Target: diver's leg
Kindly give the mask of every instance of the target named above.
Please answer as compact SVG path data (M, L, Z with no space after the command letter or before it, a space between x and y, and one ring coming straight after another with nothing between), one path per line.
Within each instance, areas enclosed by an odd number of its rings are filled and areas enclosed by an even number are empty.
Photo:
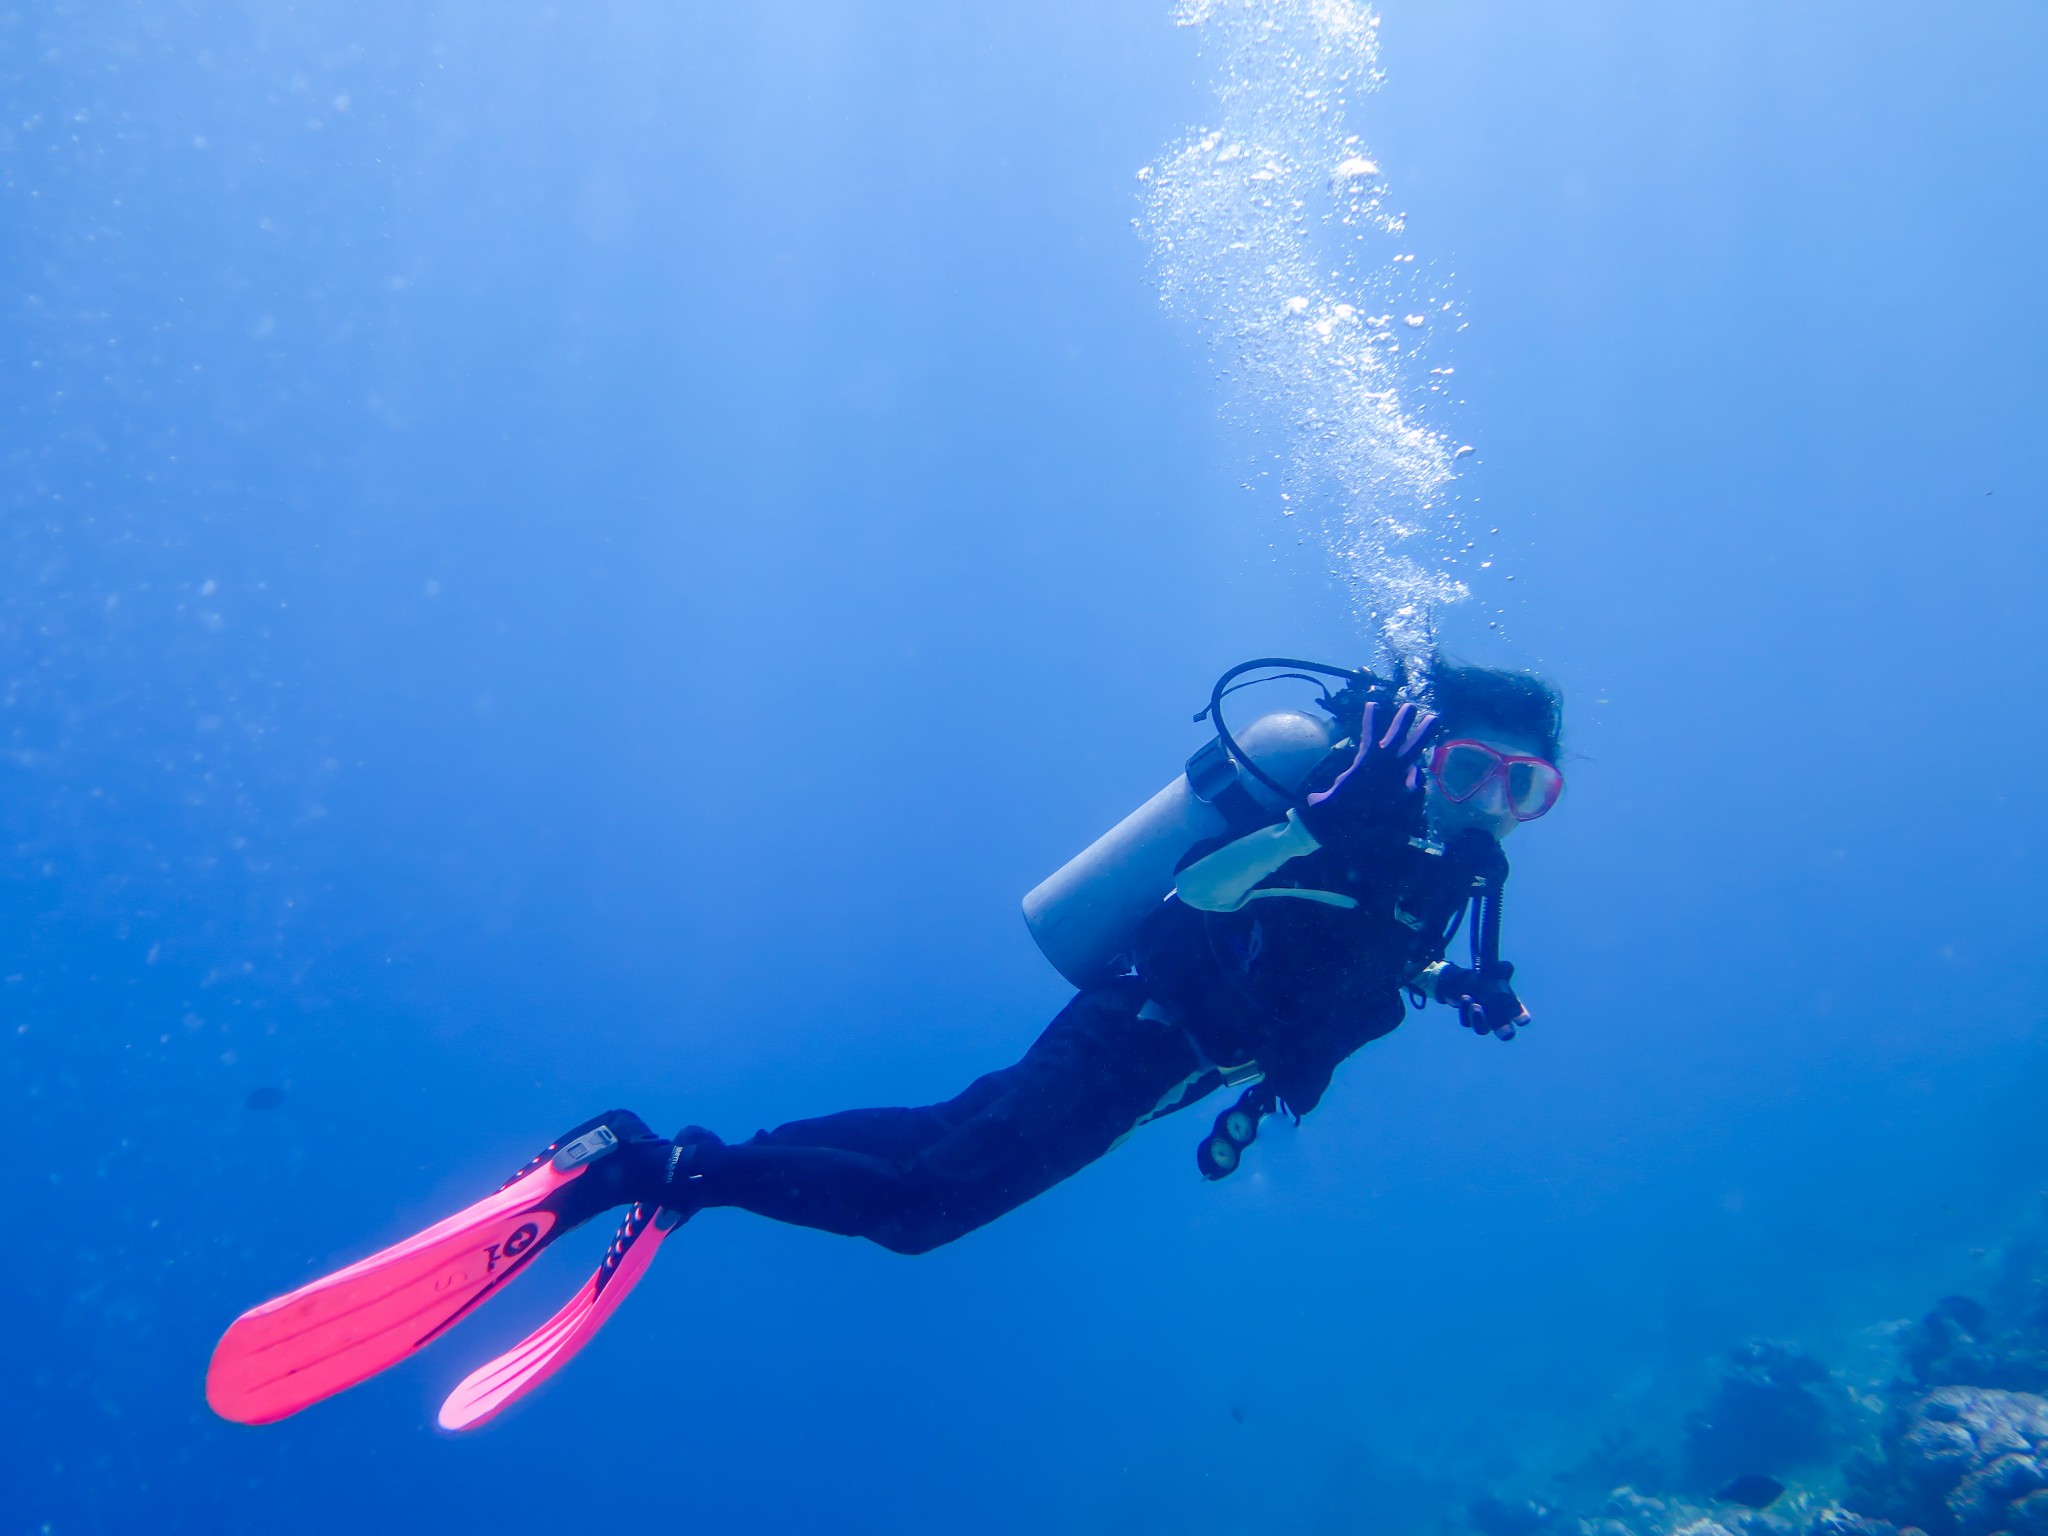
M690 1206L738 1206L778 1220L871 1239L898 1252L916 1253L941 1245L1022 1204L1095 1160L1146 1119L1191 1101L1213 1085L1179 1029L1141 1014L1142 993L1123 985L1078 994L1018 1064L980 1079L955 1100L920 1110L855 1111L787 1125L730 1148L700 1133L684 1140Z
M1029 1051L1024 1061L983 1075L950 1100L927 1106L860 1108L797 1121L755 1134L748 1144L835 1149L893 1161L911 1160L1007 1092L1032 1055Z

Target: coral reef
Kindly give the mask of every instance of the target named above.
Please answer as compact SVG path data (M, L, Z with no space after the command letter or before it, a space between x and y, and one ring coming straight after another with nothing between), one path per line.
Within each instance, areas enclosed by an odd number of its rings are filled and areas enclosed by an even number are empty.
M1898 1335L1894 1378L1876 1394L1860 1393L1815 1357L1785 1344L1758 1341L1739 1348L1703 1406L1685 1417L1675 1456L1663 1456L1624 1430L1609 1435L1583 1465L1553 1477L1556 1502L1487 1496L1473 1503L1454 1527L1482 1536L2048 1536L2048 1225L2007 1247L1983 1299L1950 1295Z
M2037 1296L2011 1321L1999 1321L1985 1305L1963 1295L1944 1298L1916 1327L1903 1345L1902 1362L1908 1379L1923 1386L1967 1385L2035 1393L2048 1392L2048 1310Z
M1750 1474L1783 1474L1823 1459L1840 1445L1856 1416L1849 1396L1822 1363L1786 1345L1760 1340L1737 1349L1709 1404L1686 1419L1683 1459L1686 1487L1709 1490Z
M1931 1536L1990 1536L2001 1531L2017 1536L2048 1536L2048 1467L2041 1458L2048 1447L2048 1401L2036 1394L1950 1384L1903 1403L1887 1425L1878 1455L1860 1457L1851 1468L1849 1498L1860 1508L1924 1530Z

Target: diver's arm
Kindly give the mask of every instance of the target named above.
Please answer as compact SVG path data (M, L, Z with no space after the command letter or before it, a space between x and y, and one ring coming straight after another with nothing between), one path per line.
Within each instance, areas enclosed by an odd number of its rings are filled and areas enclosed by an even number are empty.
M1284 822L1260 829L1227 844L1190 865L1179 874L1174 894L1186 905L1204 911L1227 912L1239 910L1252 895L1254 887L1295 858L1317 851L1321 846L1292 809Z
M1481 1034L1492 1034L1502 1039L1512 1039L1519 1028L1527 1025L1532 1015L1510 986L1515 968L1511 962L1500 962L1487 974L1439 960L1416 973L1407 984L1421 991L1424 996L1457 1009L1461 1025Z

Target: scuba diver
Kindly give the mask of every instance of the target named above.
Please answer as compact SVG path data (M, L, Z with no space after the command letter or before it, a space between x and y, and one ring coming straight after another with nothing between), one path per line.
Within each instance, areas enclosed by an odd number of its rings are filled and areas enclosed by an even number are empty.
M1420 679L1275 657L1244 663L1220 677L1202 714L1216 733L1171 784L1024 899L1032 936L1078 992L1017 1063L982 1077L944 1104L848 1110L728 1142L695 1125L663 1138L628 1110L609 1111L557 1137L494 1195L377 1254L243 1314L219 1341L207 1376L208 1403L231 1421L271 1423L398 1363L472 1312L565 1232L618 1205L628 1211L595 1274L545 1325L461 1382L439 1412L443 1428L466 1429L491 1417L564 1364L610 1316L676 1227L704 1208L731 1207L917 1254L953 1241L1070 1178L1144 1124L1227 1086L1243 1090L1197 1147L1200 1173L1222 1179L1237 1167L1267 1114L1313 1110L1340 1062L1429 1002L1448 1005L1475 1034L1510 1040L1529 1020L1498 950L1507 833L1549 812L1560 796L1561 695L1536 675L1455 664L1434 656ZM1269 712L1234 734L1223 718L1228 694L1286 677L1321 690L1306 708ZM1462 923L1470 964L1445 958Z

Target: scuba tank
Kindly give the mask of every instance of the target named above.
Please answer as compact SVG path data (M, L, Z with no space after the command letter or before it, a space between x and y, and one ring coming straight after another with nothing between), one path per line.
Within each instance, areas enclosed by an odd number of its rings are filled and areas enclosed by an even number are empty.
M1208 706L1193 718L1212 722L1216 736L1190 757L1182 774L1023 897L1023 914L1033 938L1052 965L1077 988L1092 985L1129 970L1139 925L1173 889L1181 860L1200 842L1279 822L1310 790L1328 782L1353 753L1364 706L1371 699L1393 700L1406 679L1382 679L1369 671L1283 658L1263 658L1234 666L1215 682ZM1318 684L1323 694L1304 710L1278 710L1259 717L1234 735L1223 719L1222 702L1245 673L1285 668L1263 682L1289 677ZM1320 680L1342 680L1335 689Z

